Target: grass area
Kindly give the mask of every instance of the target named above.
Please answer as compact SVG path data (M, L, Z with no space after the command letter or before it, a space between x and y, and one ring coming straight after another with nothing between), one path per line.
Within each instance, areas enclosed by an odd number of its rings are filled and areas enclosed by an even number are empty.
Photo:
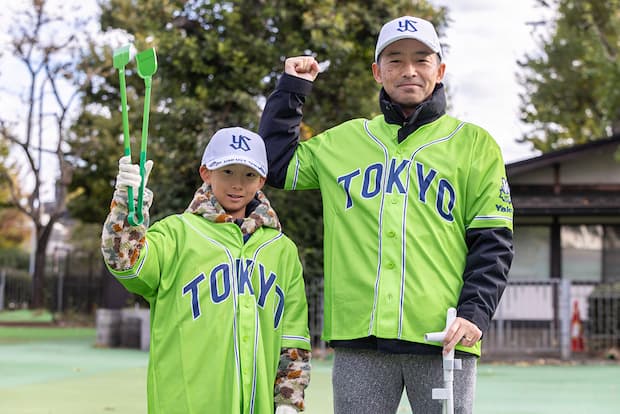
M42 327L34 328L26 326L0 326L0 345L5 344L12 344L30 342L60 341L80 339L88 341L95 337L96 333L95 328L81 327Z
M54 321L54 317L52 313L46 310L39 310L19 309L21 310L0 311L0 323L51 323Z
M23 414L111 414L146 414L146 375L148 353L139 350L95 348L95 330L91 328L48 328L0 327L0 413ZM592 364L531 365L525 364L480 364L474 413L481 414L616 414L620 405L620 363ZM331 359L317 360L313 361L312 380L306 394L307 414L332 414ZM399 409L398 414L410 414L409 406L405 402Z
M617 413L620 405L620 364L573 365L569 364L555 365L490 365L480 364L478 374L475 413L486 414L608 414Z

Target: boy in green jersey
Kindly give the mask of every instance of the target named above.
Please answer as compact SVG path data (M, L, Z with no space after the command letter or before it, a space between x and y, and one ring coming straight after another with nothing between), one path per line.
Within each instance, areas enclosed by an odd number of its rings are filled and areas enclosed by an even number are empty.
M267 172L267 162L264 143L260 136L240 127L217 130L206 147L199 170L203 183L183 214L169 216L149 227L148 211L154 194L145 188L144 224L131 227L127 220L128 186L132 186L136 195L141 181L139 166L131 164L130 156L121 157L111 209L103 227L102 251L107 267L126 289L143 297L150 303L151 335L147 388L149 413L230 413L283 414L296 413L304 409L304 391L309 382L311 352L307 320L307 308L302 270L296 246L282 233L278 218L262 190ZM153 164L149 160L145 166L145 185Z

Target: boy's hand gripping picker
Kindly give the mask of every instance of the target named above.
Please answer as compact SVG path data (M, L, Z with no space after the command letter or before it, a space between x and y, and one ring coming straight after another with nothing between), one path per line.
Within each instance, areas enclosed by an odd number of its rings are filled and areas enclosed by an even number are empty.
M443 370L444 388L432 388L432 399L444 400L443 409L444 414L454 414L454 395L453 391L454 373L453 371L462 369L462 364L460 359L454 359L454 349L443 357ZM444 331L425 334L425 341L430 342L443 342L445 337L446 332L456 318L456 308L449 308L447 312L446 323Z

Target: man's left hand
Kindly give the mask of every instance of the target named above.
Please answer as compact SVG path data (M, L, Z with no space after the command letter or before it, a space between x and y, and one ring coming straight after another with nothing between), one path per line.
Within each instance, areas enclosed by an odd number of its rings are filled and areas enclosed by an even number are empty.
M443 354L446 355L452 351L459 341L463 346L472 347L482 338L482 331L473 323L461 317L457 317L446 332L444 341Z

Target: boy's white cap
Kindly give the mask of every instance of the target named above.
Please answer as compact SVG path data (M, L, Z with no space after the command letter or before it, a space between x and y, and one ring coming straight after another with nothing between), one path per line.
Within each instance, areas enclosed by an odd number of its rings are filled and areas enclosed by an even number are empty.
M432 23L426 20L420 18L409 16L403 16L386 23L381 29L376 46L375 55L375 62L377 62L380 54L387 46L396 41L403 39L414 39L419 41L426 45L434 52L439 54L440 59L443 59L440 43L435 29Z
M206 166L210 170L214 170L232 164L242 164L252 168L258 172L262 177L266 177L268 169L267 159L265 147L263 139L256 133L240 127L231 127L218 130L212 137L204 151L201 164Z

